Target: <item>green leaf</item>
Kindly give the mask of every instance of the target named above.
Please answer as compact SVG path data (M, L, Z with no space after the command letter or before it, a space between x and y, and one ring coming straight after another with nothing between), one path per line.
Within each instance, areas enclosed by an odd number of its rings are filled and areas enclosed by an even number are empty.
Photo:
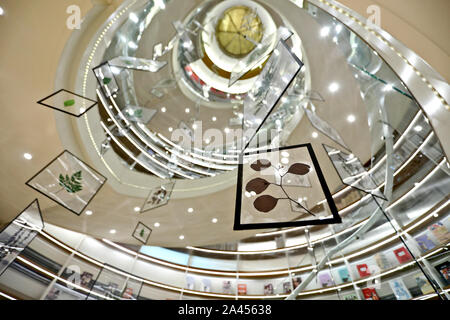
M143 228L140 232L140 236L143 237L144 237L144 232L145 232Z
M134 111L134 116L138 118L141 118L142 116L142 109L137 109L139 110Z
M66 191L70 193L74 193L78 192L82 190L82 185L81 183L82 179L81 175L81 171L79 171L71 175L71 178L67 173L64 178L63 174L59 174L59 184L63 187L64 187Z
M106 85L110 83L112 79L108 77L104 77L106 78L103 78L103 84L105 84Z
M72 106L75 104L75 100L73 99L68 100L64 101L64 105L65 107Z

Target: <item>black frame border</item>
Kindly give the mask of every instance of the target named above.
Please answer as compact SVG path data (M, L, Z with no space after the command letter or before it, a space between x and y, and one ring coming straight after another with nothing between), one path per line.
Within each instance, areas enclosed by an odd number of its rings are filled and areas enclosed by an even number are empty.
M37 103L44 106L64 113L68 114L77 118L81 117L83 115L96 105L99 103L96 101L80 95L65 89L61 89L59 90L44 98L43 98L35 103ZM64 91L92 102L94 103L88 107L85 111L77 115L77 114L63 110L53 106L44 103L43 101L44 101L56 95L63 91Z
M31 188L50 199L62 207L70 211L78 216L80 216L90 203L95 197L101 189L106 183L108 179L96 170L80 159L68 150L66 149L60 153L29 179L25 183L27 186ZM66 152L88 167L90 169L105 179L104 181L93 195L79 213L67 207L36 188L32 186L28 183L32 180L48 167L51 164Z
M134 238L145 245L147 244L150 237L153 231L153 230L143 223L144 222L139 221L138 222L132 234L133 239ZM145 238L145 242L140 239L136 237L135 238L135 234L137 230L139 225L143 225L146 228L150 230L150 232L146 239Z
M92 69L93 72L99 86L105 98L114 98L113 95L118 93L120 91L119 82L118 82L116 77L112 71L112 70L110 70L115 82L116 82L118 90L114 92L111 92L111 95L109 95L105 92L104 87L104 86L98 78L96 74L95 75L95 70L100 68L105 65L106 65L111 69L111 64L110 66L109 61L104 61L106 62L101 63Z
M294 227L312 225L320 225L341 223L342 221L327 184L311 144L310 142L305 144L295 145L285 147L261 150L250 152L241 152L239 156L237 187L235 210L235 214L233 230L242 230L265 229L289 227ZM306 148L307 148L310 157L315 169L318 178L329 207L332 214L333 218L302 221L281 222L265 223L260 223L242 224L241 221L242 192L243 174L243 159L244 155L249 155L301 148Z
M1 227L0 233L7 229L19 216L27 210L30 206L36 202L40 218L43 226L41 230L43 230L45 227L44 219L43 218L38 199L36 197L33 201L18 214L8 223L2 228ZM18 255L4 268L4 270L0 272L0 277L1 277L15 260L16 259ZM37 230L36 233L32 238L28 244L27 247L35 238L39 232Z
M281 99L284 95L295 79L302 68L303 68L304 64L291 50L284 40L280 39L279 42L280 43L285 47L299 66L298 70L295 73L292 78L278 97L271 108L257 128L252 136L250 137L248 142L243 147L242 152L243 152L248 149L251 141L255 138L265 122L266 122L267 118L271 115L273 111L278 104ZM244 125L245 124L242 124L242 128L243 132L245 130Z

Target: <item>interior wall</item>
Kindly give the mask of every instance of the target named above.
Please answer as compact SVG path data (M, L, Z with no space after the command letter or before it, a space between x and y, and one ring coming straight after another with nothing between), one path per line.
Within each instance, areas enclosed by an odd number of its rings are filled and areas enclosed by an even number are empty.
M373 13L367 13L369 6L376 5L380 7L381 28L388 32L425 60L429 64L449 82L450 77L450 39L448 35L450 28L450 19L447 18L450 11L450 1L446 0L429 0L425 1L421 0L339 0L337 1L354 10L364 17L370 17Z

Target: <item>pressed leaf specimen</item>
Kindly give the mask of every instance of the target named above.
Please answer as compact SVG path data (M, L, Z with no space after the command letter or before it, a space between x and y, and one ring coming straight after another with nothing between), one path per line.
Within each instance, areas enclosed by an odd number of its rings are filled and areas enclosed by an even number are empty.
M286 196L285 198L276 198L270 195L262 195L255 199L253 203L256 210L266 213L269 212L275 208L279 200L288 200L293 202L302 208L311 215L315 216L299 202L291 198L285 190L283 186L283 178L286 174L305 175L310 172L310 166L303 163L293 163L284 174L279 174L281 178L280 184L268 182L267 180L258 177L251 180L246 184L245 190L250 193L260 194L266 190L270 184L280 187ZM279 169L273 166L269 160L263 159L259 159L251 164L250 167L255 171L261 171L272 166L278 173Z
M75 100L74 99L71 99L64 101L64 105L65 107L72 106L75 104Z
M65 176L62 174L59 175L59 185L63 187L61 190L64 189L68 192L70 193L74 193L78 192L82 190L82 183L81 185L82 178L82 174L81 170L76 172L69 177L68 173Z

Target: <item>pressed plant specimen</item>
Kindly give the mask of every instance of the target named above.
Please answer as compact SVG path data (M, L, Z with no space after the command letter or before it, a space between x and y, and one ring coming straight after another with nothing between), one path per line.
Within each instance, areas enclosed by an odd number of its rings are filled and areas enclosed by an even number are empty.
M259 159L251 164L250 168L255 171L260 171L272 167L280 176L280 184L271 182L259 177L250 180L246 185L246 191L250 193L260 194L266 190L271 185L279 186L286 196L287 197L278 198L268 195L262 195L255 199L253 203L256 210L266 213L269 212L275 208L279 200L286 200L294 202L312 216L316 216L307 209L299 202L291 198L284 188L283 185L283 178L286 174L305 175L310 172L310 167L308 164L300 163L295 163L290 166L287 171L281 174L279 170L283 167L278 168L272 165L270 161L266 159Z

